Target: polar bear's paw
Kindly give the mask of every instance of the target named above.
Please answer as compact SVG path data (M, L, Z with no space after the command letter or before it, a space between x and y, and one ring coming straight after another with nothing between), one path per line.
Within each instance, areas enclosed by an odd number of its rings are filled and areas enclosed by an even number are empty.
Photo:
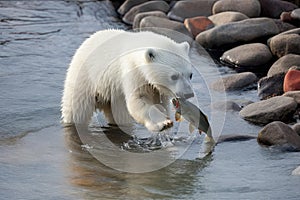
M147 129L153 132L160 132L167 129L172 127L173 126L173 122L169 119L167 119L161 122L156 123L150 122L146 122L145 125Z

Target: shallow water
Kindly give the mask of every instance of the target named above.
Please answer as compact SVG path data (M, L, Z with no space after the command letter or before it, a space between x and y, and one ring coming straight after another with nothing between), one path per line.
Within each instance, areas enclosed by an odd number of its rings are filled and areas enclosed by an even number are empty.
M219 143L211 154L203 159L196 159L204 137L197 136L186 153L169 166L153 172L132 174L114 170L103 165L90 154L88 148L80 142L76 131L71 128L62 128L60 124L60 100L67 66L76 49L84 39L97 30L108 28L126 28L116 17L109 2L103 1L0 1L0 108L1 113L0 120L0 199L191 199L299 199L299 192L300 177L291 176L291 171L299 165L299 152L287 153L276 150L260 147L255 140ZM205 85L218 78L217 71L223 74L233 73L229 68L217 67L193 54L195 66L200 74L194 78L195 88L200 107L209 117L216 134L241 134L256 135L261 127L252 125L241 119L236 112L224 112L211 109L210 103L225 98L258 101L256 90L230 93L225 97L220 93L209 91ZM113 129L108 131L111 141L121 146L133 138ZM132 133L142 133L136 130ZM172 148L177 148L176 143Z

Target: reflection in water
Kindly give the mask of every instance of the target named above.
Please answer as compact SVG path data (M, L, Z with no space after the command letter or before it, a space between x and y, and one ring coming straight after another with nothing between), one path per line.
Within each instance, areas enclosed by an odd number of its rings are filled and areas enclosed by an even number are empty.
M198 184L197 191L202 189L198 187L201 181L197 174L210 163L213 157L210 156L203 160L178 160L166 167L159 170L147 173L141 173L137 174L121 172L107 167L94 158L90 153L82 148L82 143L75 128L73 127L68 127L64 129L65 133L65 142L71 153L68 162L68 169L70 172L68 179L71 184L80 188L85 188L83 195L83 199L102 198L116 198L125 197L129 199L142 197L161 198L174 198L174 197L187 195L195 190L194 186ZM110 140L117 145L119 145L131 138L129 137L123 136L121 137L110 137Z

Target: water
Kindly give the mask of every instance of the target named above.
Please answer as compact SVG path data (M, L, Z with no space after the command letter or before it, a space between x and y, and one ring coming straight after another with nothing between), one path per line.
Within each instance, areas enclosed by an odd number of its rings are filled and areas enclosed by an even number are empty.
M67 66L76 49L84 39L97 30L108 28L128 28L119 22L109 2L103 1L0 1L0 106L0 199L139 199L299 199L299 177L291 176L291 171L299 165L299 152L288 153L260 147L255 140L239 142L227 142L218 144L212 154L204 159L195 159L203 137L198 138L190 150L174 163L162 169L148 173L136 174L121 172L107 167L92 157L87 148L80 142L75 130L68 128L63 129L60 124L60 100ZM223 134L243 134L256 135L261 127L252 125L241 119L236 112L224 112L212 110L210 106L210 98L206 95L207 88L195 83L200 106L209 116L212 125ZM215 72L217 70L224 74L234 73L225 67L218 68L208 64L200 70L208 83L218 78ZM257 100L256 90L229 93L227 99ZM109 131L111 140L122 146L124 142L133 139L129 136L117 134L113 131ZM211 92L215 102L225 96Z

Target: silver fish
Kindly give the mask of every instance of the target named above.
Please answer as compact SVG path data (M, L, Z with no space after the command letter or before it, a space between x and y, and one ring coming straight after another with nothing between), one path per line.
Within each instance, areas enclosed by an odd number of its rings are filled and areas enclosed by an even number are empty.
M197 106L186 100L181 98L175 98L171 100L176 110L175 115L175 120L177 121L181 121L182 117L183 118L189 122L189 132L191 133L196 129L198 129L200 134L202 133L200 132L205 132L207 136L206 139L207 142L213 142L214 144L214 138L213 140L211 128L207 117Z

